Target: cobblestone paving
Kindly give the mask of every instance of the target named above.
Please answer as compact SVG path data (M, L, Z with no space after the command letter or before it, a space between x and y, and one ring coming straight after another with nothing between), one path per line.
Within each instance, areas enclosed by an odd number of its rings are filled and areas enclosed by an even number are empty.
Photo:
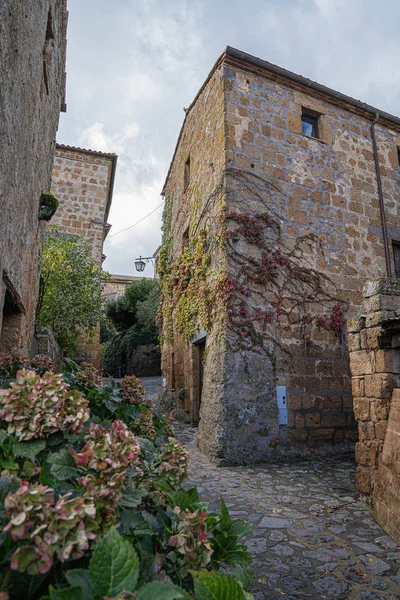
M176 423L177 438L190 450L190 476L184 487L196 486L204 500L209 501L210 510L219 509L219 499L223 497L233 516L253 523L253 535L246 541L253 560L252 566L254 573L252 592L257 600L295 600L311 598L366 600L400 600L400 547L373 521L369 508L360 502L354 485L355 467L353 462L340 459L285 463L252 467L215 467L198 450L196 444L197 429ZM156 398L156 381L149 388L149 395Z

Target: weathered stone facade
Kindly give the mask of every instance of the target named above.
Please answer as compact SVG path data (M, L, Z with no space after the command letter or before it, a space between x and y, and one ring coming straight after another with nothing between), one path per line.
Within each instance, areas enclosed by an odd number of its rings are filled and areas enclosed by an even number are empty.
M116 155L57 144L54 162L51 189L52 194L59 200L59 206L56 214L51 223L57 225L59 230L71 235L80 235L86 237L90 240L92 248L92 254L99 267L104 259L103 250L104 241L111 227L107 222L112 200L113 188L117 159ZM92 360L96 366L100 366L100 329L98 325L93 339L88 343L83 343L81 348L82 357Z
M199 225L206 226L218 211L237 209L242 199L241 210L253 210L246 189L237 185L237 174L262 181L268 189L268 207L279 220L286 248L295 248L300 238L311 234L317 242L304 253L304 263L323 275L326 291L346 308L346 317L353 317L361 307L363 285L367 279L386 276L385 253L371 129L375 116L374 109L254 58L228 48L219 60L187 112L163 192L172 202L171 228L175 255L185 243L185 233L195 210L199 216ZM200 415L199 372L199 345L188 343L175 330L173 346L166 342L163 348L163 371L168 389L184 390L183 406L199 424L199 446L217 461L254 461L280 455L341 452L352 449L357 438L350 384L348 356L344 341L332 329L302 322L288 331L281 318L274 332L276 342L265 355L229 351L227 345L213 342L222 335L213 325L207 332L207 352L204 368ZM400 120L385 114L375 127L388 233L392 240L400 240L399 164ZM319 137L311 137L302 133L303 111L318 116ZM276 386L280 386L287 409L287 424L279 424ZM228 273L234 273L235 268L225 256L214 256L210 270L226 261ZM209 201L222 181L225 205ZM190 185L185 192L184 173L190 156ZM243 245L243 252L251 257L253 249ZM315 318L325 310L314 306ZM270 304L266 290L264 309ZM227 340L233 335L228 329L224 334Z
M102 295L104 302L115 300L123 296L125 292L127 287L134 282L141 281L143 277L120 275L112 274L110 280L106 284L103 291Z
M359 436L355 454L357 463L356 484L361 493L372 496L375 519L400 543L400 344L400 281L384 279L368 282L364 288L363 313L361 317L348 322L348 340L350 355L354 412L358 424Z
M1 148L0 169L1 175L0 198L1 213L0 226L0 353L15 350L28 354L32 343L40 266L41 248L45 225L38 217L41 194L49 193L55 145L54 141L65 92L65 62L67 17L66 0L33 0L27 3L5 0L0 7L0 36L1 42L0 65L1 78L0 95L0 138Z

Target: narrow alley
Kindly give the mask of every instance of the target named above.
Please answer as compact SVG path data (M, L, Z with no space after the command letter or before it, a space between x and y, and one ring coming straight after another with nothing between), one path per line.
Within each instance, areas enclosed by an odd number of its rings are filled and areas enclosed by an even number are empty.
M184 487L196 486L211 510L218 508L220 497L224 498L232 516L251 522L253 526L253 535L247 542L253 561L254 578L251 590L257 600L297 600L301 598L316 598L362 600L394 600L400 598L400 550L395 543L372 518L369 507L360 500L355 485L355 462L345 459L311 460L252 467L215 467L198 450L196 444L197 429L175 422L177 438L190 450L190 473ZM160 388L159 378L142 378L148 394L155 401Z

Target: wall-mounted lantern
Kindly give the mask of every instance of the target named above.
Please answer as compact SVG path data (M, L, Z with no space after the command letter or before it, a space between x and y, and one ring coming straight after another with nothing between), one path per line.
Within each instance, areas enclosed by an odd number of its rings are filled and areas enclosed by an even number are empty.
M138 272L143 272L146 266L146 263L151 262L153 265L153 257L142 257L140 256L139 258L135 260L135 267Z

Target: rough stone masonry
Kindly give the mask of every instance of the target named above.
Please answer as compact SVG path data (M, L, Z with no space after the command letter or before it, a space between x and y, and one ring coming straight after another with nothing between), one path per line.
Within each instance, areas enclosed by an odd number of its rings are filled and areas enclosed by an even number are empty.
M235 186L233 173L266 180L270 188L270 207L279 219L286 246L291 249L302 236L313 234L319 243L304 257L306 263L328 278L327 289L346 308L346 318L354 316L361 307L363 285L367 279L386 276L385 251L371 128L378 110L229 47L217 62L186 114L163 191L171 203L172 258L185 244L185 235L195 210L199 216L198 227L205 227L220 209L212 200L217 185L222 179L225 191ZM278 458L284 455L328 454L352 450L358 437L353 411L348 356L345 339L338 340L334 332L311 323L305 327L293 327L289 334L280 320L275 331L277 343L269 355L232 352L215 343L218 332L214 323L200 338L207 345L203 371L200 362L199 336L187 341L175 328L173 345L164 341L162 366L167 388L182 398L177 400L199 427L199 447L217 462L253 461ZM400 120L389 115L381 115L375 129L389 243L389 259L394 272L393 250L400 241L399 218L400 171L399 166ZM303 115L314 117L318 131L312 136L303 133ZM286 412L281 420L277 404L277 385L283 392ZM185 170L190 164L190 186L185 186ZM241 210L249 210L247 197L243 192ZM230 195L226 192L224 209L229 210ZM234 268L228 262L227 268L235 276ZM269 306L267 292L263 309ZM219 265L228 257L218 256ZM209 272L216 268L215 256ZM244 248L250 257L253 250Z
M1 42L0 65L1 78L0 97L0 142L1 146L0 167L1 176L0 195L1 214L0 227L0 352L20 351L27 355L33 337L34 317L38 288L42 239L45 226L39 219L40 195L49 193L55 145L54 141L65 92L65 64L67 13L65 0L31 0L27 3L5 0L0 3L0 36Z

